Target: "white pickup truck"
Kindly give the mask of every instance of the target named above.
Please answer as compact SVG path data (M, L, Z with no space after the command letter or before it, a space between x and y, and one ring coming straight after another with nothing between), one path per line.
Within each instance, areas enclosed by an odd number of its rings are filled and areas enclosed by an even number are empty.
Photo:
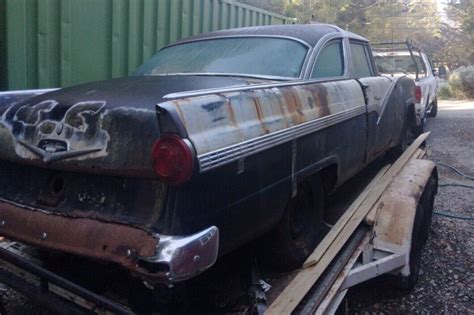
M424 122L426 117L435 117L437 114L437 101L438 79L437 73L434 72L431 61L424 53L414 50L408 45L409 49L404 49L382 50L375 49L374 54L376 65L379 73L384 74L390 74L391 76L406 75L414 79L416 87L415 93L416 105L415 103L417 125L421 132L424 127Z

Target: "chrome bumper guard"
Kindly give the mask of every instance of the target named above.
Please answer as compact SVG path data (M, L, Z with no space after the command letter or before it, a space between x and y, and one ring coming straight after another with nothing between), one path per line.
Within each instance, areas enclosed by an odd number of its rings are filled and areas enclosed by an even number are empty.
M151 257L140 257L137 264L148 273L169 283L177 282L189 279L203 272L209 268L216 262L218 254L219 236L219 231L217 227L213 226L195 234L187 236L180 236L154 235L159 238L159 242L156 248L156 255Z

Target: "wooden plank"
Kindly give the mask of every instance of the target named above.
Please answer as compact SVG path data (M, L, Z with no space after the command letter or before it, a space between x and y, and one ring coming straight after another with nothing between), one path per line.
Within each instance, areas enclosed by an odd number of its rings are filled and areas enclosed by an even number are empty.
M418 148L415 152L413 156L414 159L419 159L419 157L420 157L422 153L422 149L420 148Z
M341 231L353 215L358 208L368 195L373 187L374 187L387 171L391 165L389 164L382 168L366 187L362 192L353 202L336 223L330 230L323 240L319 243L317 247L304 263L302 268L310 267L316 264L324 253L329 247L336 237Z
M327 309L338 293L341 286L350 272L353 266L361 254L365 247L367 243L369 243L371 237L371 233L368 233L360 244L354 252L344 268L343 269L321 303L315 313L318 314L325 314Z
M405 151L400 157L376 183L367 193L366 198L361 198L362 202L358 199L353 203L360 202L354 206L352 215L346 216L344 219L346 223L336 224L333 228L338 225L338 231L332 233L328 233L329 237L325 238L310 256L305 264L306 268L302 269L273 303L272 303L265 314L290 314L303 298L337 254L383 193L388 186L414 154L423 141L428 137L429 131L419 136Z
M419 159L421 159L425 158L426 154L426 149L423 149L421 155L420 154Z

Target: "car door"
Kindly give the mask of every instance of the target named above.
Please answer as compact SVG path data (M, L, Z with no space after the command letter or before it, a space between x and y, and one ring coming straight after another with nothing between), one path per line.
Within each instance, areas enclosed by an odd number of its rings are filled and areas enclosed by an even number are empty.
M321 83L315 83L322 85L327 92L328 105L328 110L338 123L334 124L326 129L326 139L325 150L328 155L334 155L338 157L339 169L339 182L343 182L361 169L364 164L367 144L367 124L366 107L362 91L356 80L350 77L348 68L347 44L342 37L329 40L319 49L313 65L309 74L309 79L314 80L321 80ZM344 120L336 118L344 116Z
M371 51L368 43L355 40L349 40L352 68L352 74L360 83L364 90L367 105L368 123L368 139L367 156L369 161L387 148L391 144L394 125L394 109L388 103L389 92L391 88L392 82L389 78L377 75Z

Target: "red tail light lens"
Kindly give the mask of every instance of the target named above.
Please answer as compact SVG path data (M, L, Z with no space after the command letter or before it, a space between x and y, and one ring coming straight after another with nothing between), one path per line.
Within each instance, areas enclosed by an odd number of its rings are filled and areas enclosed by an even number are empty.
M190 147L183 139L176 135L165 135L158 139L155 143L152 154L154 170L162 181L171 185L179 185L189 181L192 175L193 167L193 154Z
M422 95L420 86L415 86L415 100L417 103L421 102Z

